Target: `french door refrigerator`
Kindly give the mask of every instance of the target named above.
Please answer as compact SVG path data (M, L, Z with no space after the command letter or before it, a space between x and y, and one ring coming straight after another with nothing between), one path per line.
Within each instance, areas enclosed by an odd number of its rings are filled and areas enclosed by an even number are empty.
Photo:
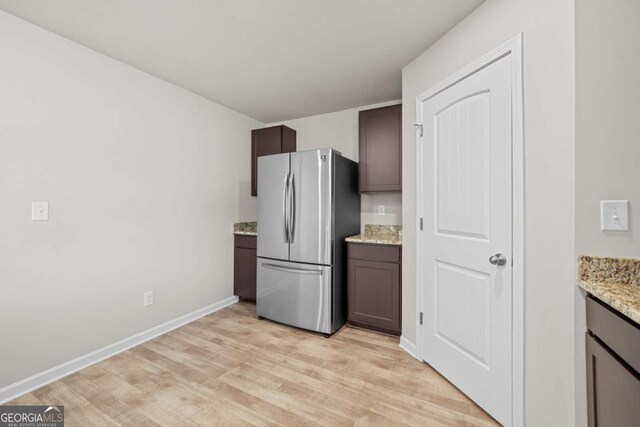
M326 334L335 333L346 321L346 237L360 233L360 196L358 190L358 165L331 148L265 156L258 158L257 309L258 316L286 324Z

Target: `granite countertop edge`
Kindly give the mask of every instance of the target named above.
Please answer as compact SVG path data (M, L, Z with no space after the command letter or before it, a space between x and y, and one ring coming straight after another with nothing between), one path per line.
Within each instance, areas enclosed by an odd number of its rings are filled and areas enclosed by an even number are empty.
M368 244L402 246L402 227L398 225L365 224L363 233L344 238L346 242ZM233 224L233 235L257 236L257 221L246 221Z
M390 245L402 246L402 241L394 239L390 239L370 237L365 237L359 234L345 238L345 241L353 243L365 243L369 244ZM257 236L257 232L247 231L233 231L233 234L236 235Z
M402 246L402 241L395 239L390 239L371 237L365 237L359 234L345 238L345 241L353 243L365 243L369 244L390 245ZM257 236L257 232L247 231L233 231L233 234L236 235Z
M640 324L640 259L580 255L578 258L577 281L577 286L613 309L636 323Z
M363 243L370 244L385 245L402 246L402 240L397 239L390 239L379 236L363 236L361 233L356 235L345 238L345 242L356 243Z
M243 222L238 222L233 224L233 235L242 235L257 236L257 221L245 221Z
M640 300L640 288L634 285L621 283L605 282L582 280L578 280L578 286L585 291L623 315L640 325L640 306L638 306L637 301ZM629 298L636 301L627 301Z

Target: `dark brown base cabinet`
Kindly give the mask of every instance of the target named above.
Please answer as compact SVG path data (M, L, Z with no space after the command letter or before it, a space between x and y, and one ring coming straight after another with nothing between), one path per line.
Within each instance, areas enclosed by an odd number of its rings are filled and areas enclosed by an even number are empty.
M586 335L588 421L589 427L612 427L640 426L640 326L619 314L598 300L587 296L587 323L588 331Z
M234 235L234 294L243 300L254 302L256 301L257 261L256 245L258 237L249 235Z
M348 243L348 320L352 325L399 336L401 332L401 247L369 244Z

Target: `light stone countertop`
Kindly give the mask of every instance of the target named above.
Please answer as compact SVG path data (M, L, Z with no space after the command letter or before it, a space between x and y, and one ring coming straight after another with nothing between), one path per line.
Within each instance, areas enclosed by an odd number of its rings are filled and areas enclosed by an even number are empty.
M257 222L241 222L233 224L233 234L244 235L250 235L257 236Z
M578 263L578 286L609 306L640 325L640 259L609 258L605 257L580 256Z
M345 239L348 242L389 245L402 245L402 226L394 225L365 224L365 233L352 236ZM257 222L253 222L241 222L233 224L233 234L242 235L248 235L257 236Z
M376 244L383 245L402 245L402 226L396 225L387 225L365 224L365 228L364 233L348 237L344 240L347 242L356 243Z

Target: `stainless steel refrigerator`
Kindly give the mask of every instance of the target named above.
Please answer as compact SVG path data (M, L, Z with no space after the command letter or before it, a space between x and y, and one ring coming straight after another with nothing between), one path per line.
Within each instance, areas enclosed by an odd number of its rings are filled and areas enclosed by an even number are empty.
M346 321L346 237L360 232L360 196L358 190L358 165L331 148L259 157L258 162L257 308L257 316L286 324L326 334L335 333Z

